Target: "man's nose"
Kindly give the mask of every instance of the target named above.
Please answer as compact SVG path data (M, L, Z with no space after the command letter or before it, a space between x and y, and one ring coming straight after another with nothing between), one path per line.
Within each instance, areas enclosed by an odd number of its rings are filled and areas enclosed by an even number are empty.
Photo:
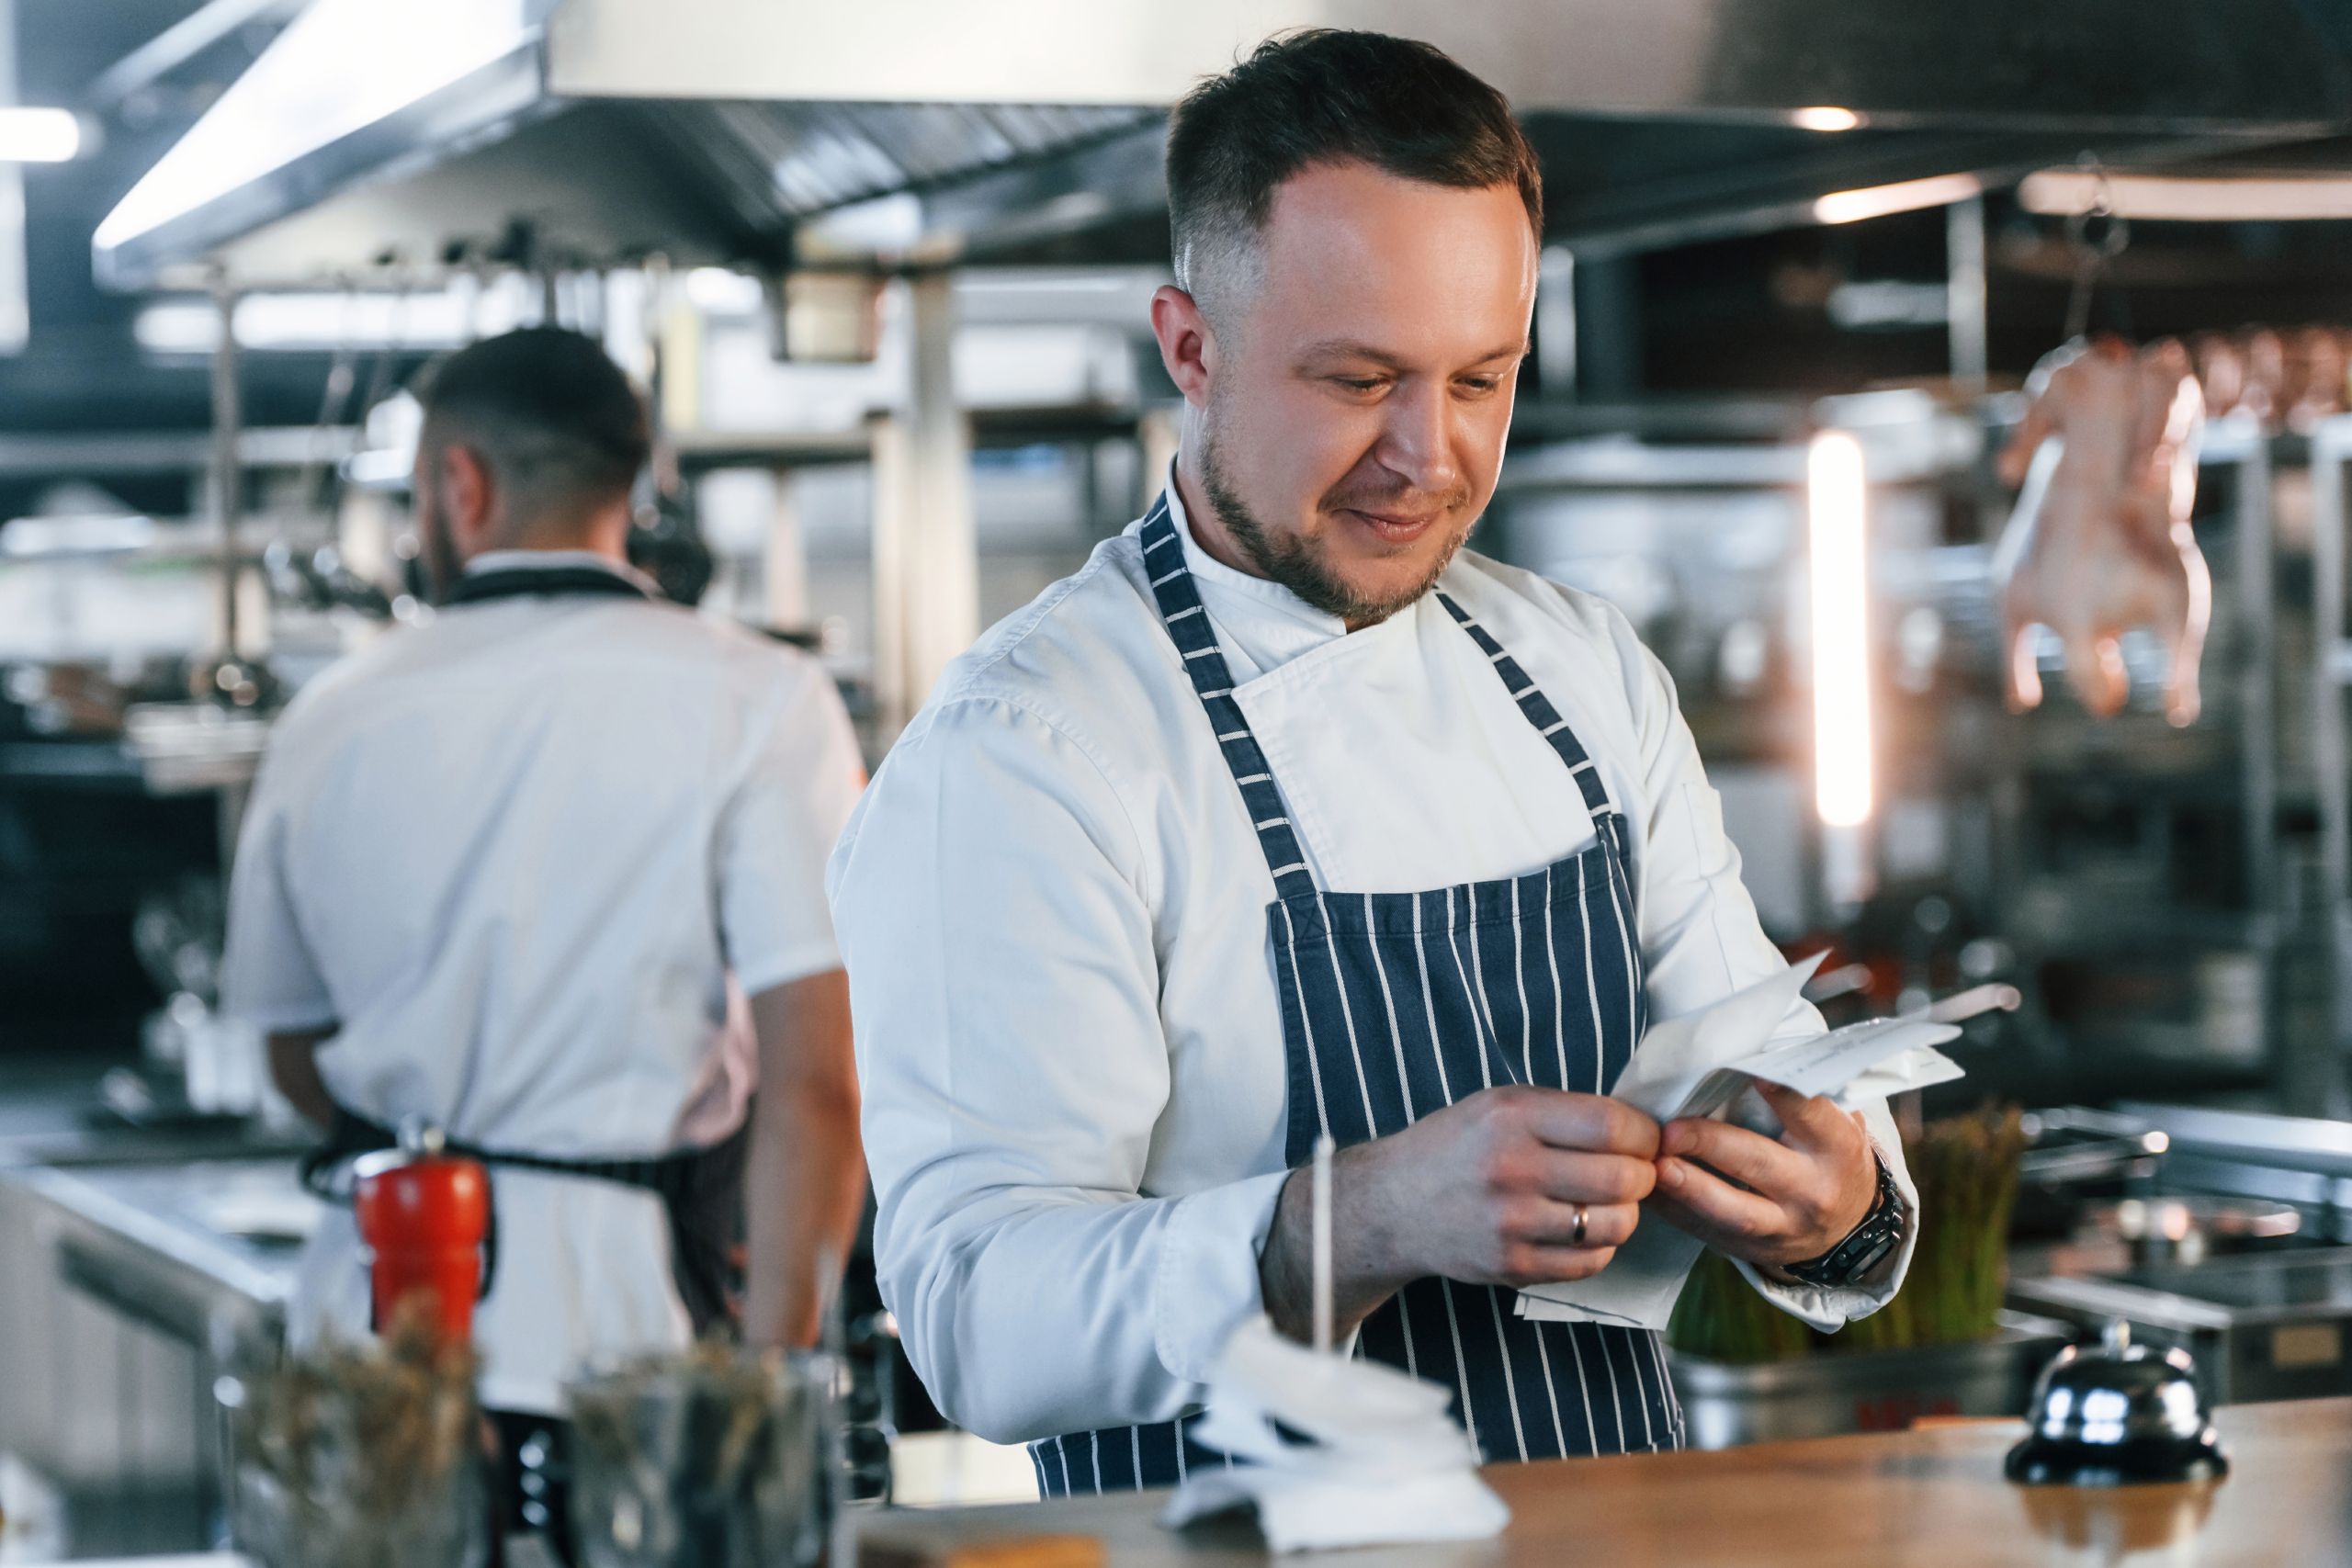
M1417 494L1432 499L1449 496L1460 487L1461 468L1457 455L1457 432L1453 401L1443 387L1416 381L1389 398L1379 456L1383 465L1404 480Z

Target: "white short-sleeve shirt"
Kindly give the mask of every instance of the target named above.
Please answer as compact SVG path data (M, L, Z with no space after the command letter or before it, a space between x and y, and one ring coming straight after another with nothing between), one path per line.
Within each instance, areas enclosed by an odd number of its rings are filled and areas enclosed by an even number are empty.
M335 1026L317 1062L337 1102L385 1125L416 1114L478 1145L560 1156L639 1156L712 1144L741 1125L756 1062L743 997L840 965L821 884L823 863L862 786L862 763L840 698L820 666L802 653L669 605L609 596L512 597L445 609L429 627L395 634L311 683L276 728L236 855L223 989L226 1010L273 1032ZM670 1280L667 1222L653 1197L605 1183L503 1170L496 1175L501 1252L495 1288L476 1314L487 1405L555 1412L560 1382L586 1357L686 1342L688 1322ZM333 1213L305 1257L292 1327L299 1338L366 1327L366 1283L348 1215ZM600 563L594 555L537 552L480 558L473 566Z

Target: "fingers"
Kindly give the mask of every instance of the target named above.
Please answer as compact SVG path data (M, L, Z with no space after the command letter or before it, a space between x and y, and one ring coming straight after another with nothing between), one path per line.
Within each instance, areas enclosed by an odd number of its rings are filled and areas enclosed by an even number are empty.
M1811 1173L1807 1156L1775 1140L1728 1123L1708 1120L1683 1120L1669 1123L1662 1139L1658 1166L1661 1189L1670 1184L1672 1168L1698 1162L1744 1186L1775 1195L1802 1190Z
M1509 1264L1493 1282L1518 1289L1544 1284L1569 1282L1587 1279L1601 1271L1615 1256L1615 1247L1531 1247L1513 1252Z
M1857 1115L1826 1097L1811 1097L1759 1078L1755 1087L1783 1125L1788 1145L1802 1151L1843 1151L1863 1135Z
M1491 1281L1517 1288L1586 1278L1600 1271L1632 1235L1642 1219L1638 1204L1582 1205L1539 1201L1518 1205L1504 1235ZM1577 1210L1583 1210L1582 1238L1577 1240Z
M1648 1196L1655 1184L1656 1166L1653 1158L1626 1156L1566 1153L1544 1147L1529 1159L1521 1173L1523 1179L1520 1185L1554 1202L1574 1204L1635 1204Z
M1639 1224L1640 1206L1634 1202L1594 1204L1543 1201L1525 1205L1510 1228L1510 1239L1515 1245L1548 1247L1615 1247L1630 1240ZM1584 1215L1582 1238L1577 1237L1577 1214L1580 1209Z
M1786 1212L1770 1199L1741 1190L1698 1165L1679 1158L1660 1161L1660 1183L1653 1203L1670 1223L1730 1255L1750 1258L1788 1228Z
M1537 1140L1555 1149L1651 1159L1657 1152L1659 1131L1657 1122L1624 1103L1605 1097L1530 1088L1505 1091L1510 1108L1523 1118L1523 1125Z

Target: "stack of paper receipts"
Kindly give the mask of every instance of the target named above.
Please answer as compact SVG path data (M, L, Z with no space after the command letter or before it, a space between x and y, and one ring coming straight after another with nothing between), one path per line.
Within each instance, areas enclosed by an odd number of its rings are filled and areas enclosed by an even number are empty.
M1920 1019L1879 1019L1797 1041L1770 1041L1822 960L1818 955L1695 1013L1657 1023L1646 1032L1611 1094L1659 1121L1721 1115L1758 1078L1850 1106L1963 1077L1961 1067L1934 1048L1959 1036L1958 1028ZM1702 1245L1673 1226L1646 1219L1600 1273L1587 1280L1522 1290L1516 1300L1519 1315L1540 1320L1602 1322L1662 1330Z

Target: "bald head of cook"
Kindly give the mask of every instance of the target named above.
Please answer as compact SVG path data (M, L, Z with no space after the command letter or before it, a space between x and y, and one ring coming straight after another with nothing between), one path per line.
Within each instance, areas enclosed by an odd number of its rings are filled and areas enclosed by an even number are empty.
M1277 582L1355 628L1378 622L1421 597L1458 550L1495 490L1534 298L1542 211L1540 165L1502 95L1429 44L1369 33L1318 29L1272 40L1229 73L1203 83L1174 112L1167 160L1177 283L1157 293L1151 317L1166 367L1186 399L1181 473L1211 505L1193 518L1203 546L1226 564Z
M424 417L413 476L416 527L435 592L446 595L474 557L492 550L578 548L622 559L629 520L631 489L650 457L649 416L636 388L594 339L560 328L526 328L479 342L435 364L418 389Z

